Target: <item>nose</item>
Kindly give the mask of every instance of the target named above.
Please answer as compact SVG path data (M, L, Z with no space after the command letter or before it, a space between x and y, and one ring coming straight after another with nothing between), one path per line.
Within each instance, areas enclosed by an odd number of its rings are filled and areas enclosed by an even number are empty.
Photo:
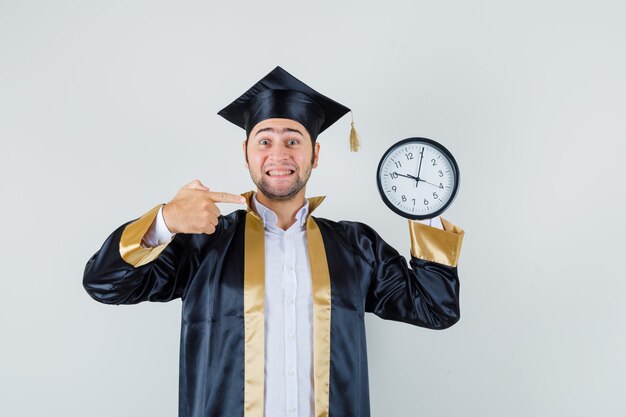
M280 143L279 143L272 147L272 148L270 152L270 158L273 160L280 161L288 159L289 152L287 147Z

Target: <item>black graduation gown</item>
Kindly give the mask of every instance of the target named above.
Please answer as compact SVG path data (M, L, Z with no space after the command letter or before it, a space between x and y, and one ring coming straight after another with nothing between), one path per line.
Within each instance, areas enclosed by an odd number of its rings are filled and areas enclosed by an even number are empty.
M158 212L156 208L136 221L125 224L112 233L101 248L87 263L83 283L88 294L99 302L110 304L131 304L147 301L162 302L182 298L182 310L179 385L179 417L263 417L263 398L262 263L246 270L255 249L263 246L262 224L258 228L258 216L250 210L239 210L220 218L215 234L177 234L170 243L154 249L140 249L138 243ZM371 312L382 318L434 329L448 328L459 320L459 284L456 265L464 231L444 220L445 231L411 222L412 254L409 264L368 225L347 221L338 222L309 216L307 224L317 230L307 228L307 239L314 242L318 235L323 255L315 257L310 243L311 269L314 281L325 261L328 267L327 306L323 307L323 285L313 285L315 306L314 357L315 417L370 417L364 313ZM250 307L250 293L260 304L260 319L255 322L253 315L256 306ZM252 288L247 280L261 273L261 288ZM310 199L311 213L320 202ZM256 221L256 233L250 229ZM129 238L134 246L129 250Z

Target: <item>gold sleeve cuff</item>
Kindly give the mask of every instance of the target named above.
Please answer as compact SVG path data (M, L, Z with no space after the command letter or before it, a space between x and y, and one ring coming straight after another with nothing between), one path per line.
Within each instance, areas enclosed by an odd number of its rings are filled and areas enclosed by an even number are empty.
M455 268L457 265L464 236L464 231L460 228L442 218L443 230L416 222L409 221L409 226L411 242L411 255L417 258L447 265Z
M127 225L124 230L121 237L119 247L120 254L123 260L135 267L144 265L156 259L159 255L168 245L165 244L150 248L145 248L141 246L141 242L144 236L154 221L157 215L159 210L162 205L158 205L135 221Z

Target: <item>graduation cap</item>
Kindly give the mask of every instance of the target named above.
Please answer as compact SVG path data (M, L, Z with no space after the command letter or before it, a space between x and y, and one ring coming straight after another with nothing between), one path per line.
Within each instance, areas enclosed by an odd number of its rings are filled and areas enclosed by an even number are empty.
M256 124L270 118L285 118L297 121L305 127L313 140L322 132L351 110L314 90L310 87L290 74L278 65L277 67L264 77L238 98L218 113L222 117L245 130L248 137ZM356 152L359 147L359 139L352 120L350 139L350 149Z

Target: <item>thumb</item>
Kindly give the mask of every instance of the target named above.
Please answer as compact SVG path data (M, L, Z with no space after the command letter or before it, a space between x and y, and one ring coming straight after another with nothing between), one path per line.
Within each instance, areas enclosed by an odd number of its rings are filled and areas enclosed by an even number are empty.
M209 188L202 184L200 180L196 179L187 184L182 187L183 189L196 190L205 191L209 191Z

